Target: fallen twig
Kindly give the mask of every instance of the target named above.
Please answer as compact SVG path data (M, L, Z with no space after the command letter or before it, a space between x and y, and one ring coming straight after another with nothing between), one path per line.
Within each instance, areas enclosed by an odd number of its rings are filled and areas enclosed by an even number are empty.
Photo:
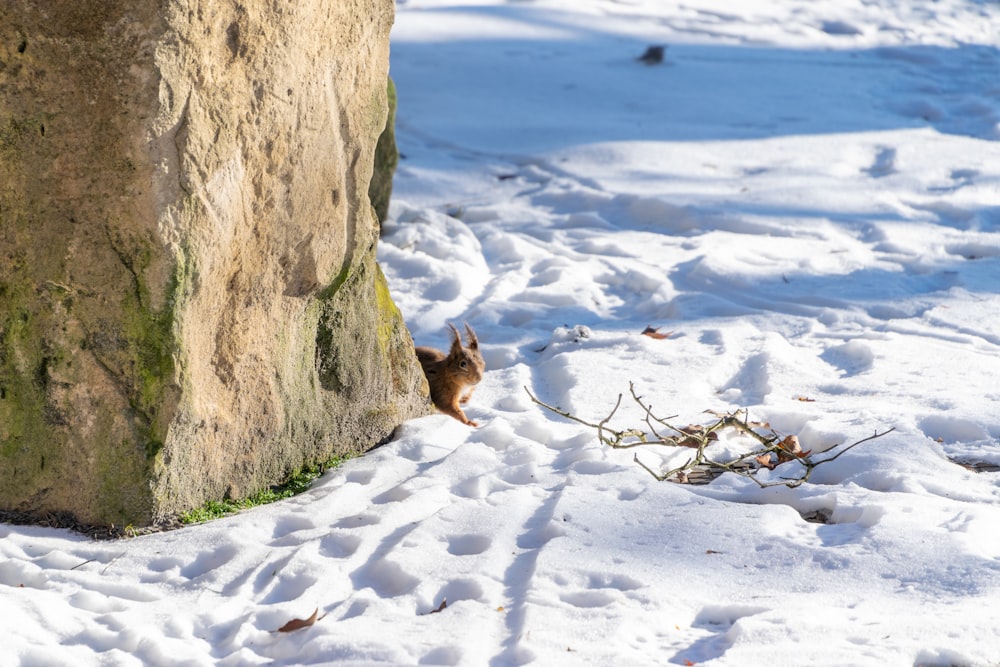
M795 435L782 436L767 425L750 422L746 409L724 414L706 410L717 419L708 425L676 426L667 421L677 416L663 418L655 415L652 408L635 390L634 384L630 383L630 393L635 403L643 410L646 429L636 428L616 429L608 425L621 407L622 394L618 395L616 402L607 417L596 423L585 420L567 411L541 401L525 387L527 393L533 402L556 414L596 430L599 442L615 449L624 449L646 446L684 447L695 450L685 463L664 473L655 471L634 455L634 461L659 481L666 480L691 484L691 472L698 470L717 471L707 477L712 478L724 472L730 472L749 479L762 488L782 485L794 488L808 481L816 467L833 461L859 445L881 437L895 430L891 428L864 438L844 447L837 453L822 459L814 459L811 451L803 451ZM752 451L734 456L726 460L717 460L706 455L706 448L719 439L718 433L726 429L732 429L756 441L757 445ZM782 465L795 461L805 469L799 476L781 477L777 480L762 481L756 477L761 468L773 470ZM663 434L662 429L672 431L671 435Z

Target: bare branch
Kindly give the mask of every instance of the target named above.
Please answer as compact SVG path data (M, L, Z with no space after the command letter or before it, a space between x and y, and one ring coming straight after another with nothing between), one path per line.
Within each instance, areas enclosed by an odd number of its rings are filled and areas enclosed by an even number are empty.
M879 432L844 447L838 452L824 459L813 460L809 452L803 452L795 435L783 437L767 424L751 423L746 409L725 413L706 410L717 420L707 425L675 426L667 421L677 416L659 417L636 391L634 384L630 382L629 391L634 401L644 412L643 420L647 430L632 428L617 430L609 425L621 406L622 394L618 395L616 402L607 417L595 424L542 401L524 387L532 401L555 414L596 430L599 442L613 448L623 449L645 446L683 447L695 451L684 464L666 472L657 472L634 455L634 461L659 481L669 480L684 483L697 483L692 480L707 477L711 479L727 471L750 480L762 488L777 486L797 487L807 482L816 467L835 460L857 446L893 432L894 428ZM758 446L751 451L733 456L727 460L716 460L706 455L706 448L719 438L718 432L731 429L757 442ZM803 467L801 476L783 477L769 481L762 481L756 476L762 467L773 470L793 460ZM669 428L675 435L664 435L657 428ZM768 433L759 432L761 428L767 429Z

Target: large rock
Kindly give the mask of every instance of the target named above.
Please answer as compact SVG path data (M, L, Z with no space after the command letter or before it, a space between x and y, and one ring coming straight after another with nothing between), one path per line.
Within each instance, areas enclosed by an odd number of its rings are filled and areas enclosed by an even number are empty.
M369 189L369 194L380 228L388 217L389 207L391 197L393 176L398 165L399 155L398 149L395 139L395 113L397 105L397 98L394 84L390 77L387 90L388 108L387 121L377 143L375 154L375 166L372 180Z
M307 463L368 448L388 436L397 423L428 410L426 386L412 351L412 342L373 257L378 228L368 194L376 142L387 121L386 87L393 0L241 0L13 0L0 8L0 509L41 513L67 510L86 523L141 525L223 495L238 497L277 482Z

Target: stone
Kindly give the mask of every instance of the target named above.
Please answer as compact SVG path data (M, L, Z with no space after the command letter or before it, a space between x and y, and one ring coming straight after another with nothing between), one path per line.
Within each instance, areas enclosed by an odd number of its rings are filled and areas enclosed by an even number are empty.
M390 77L388 81L387 97L388 101L388 112L386 125L380 136L376 146L374 174L369 189L369 195L373 205L380 228L388 217L389 207L392 190L392 179L399 160L399 153L395 138L395 113L397 105L396 89Z
M388 34L394 13L392 0L210 2L206 0L23 0L0 9L0 509L28 513L71 512L84 524L149 525L215 498L241 497L281 481L305 465L367 449L388 437L398 423L429 411L426 384L412 351L412 341L374 259L378 225L369 196L376 142L387 125Z

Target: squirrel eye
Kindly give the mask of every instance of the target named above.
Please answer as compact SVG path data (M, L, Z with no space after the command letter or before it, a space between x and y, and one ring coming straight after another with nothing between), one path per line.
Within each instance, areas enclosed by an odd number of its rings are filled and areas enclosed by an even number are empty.
M467 368L467 361L463 360L460 363L460 367L463 369Z

